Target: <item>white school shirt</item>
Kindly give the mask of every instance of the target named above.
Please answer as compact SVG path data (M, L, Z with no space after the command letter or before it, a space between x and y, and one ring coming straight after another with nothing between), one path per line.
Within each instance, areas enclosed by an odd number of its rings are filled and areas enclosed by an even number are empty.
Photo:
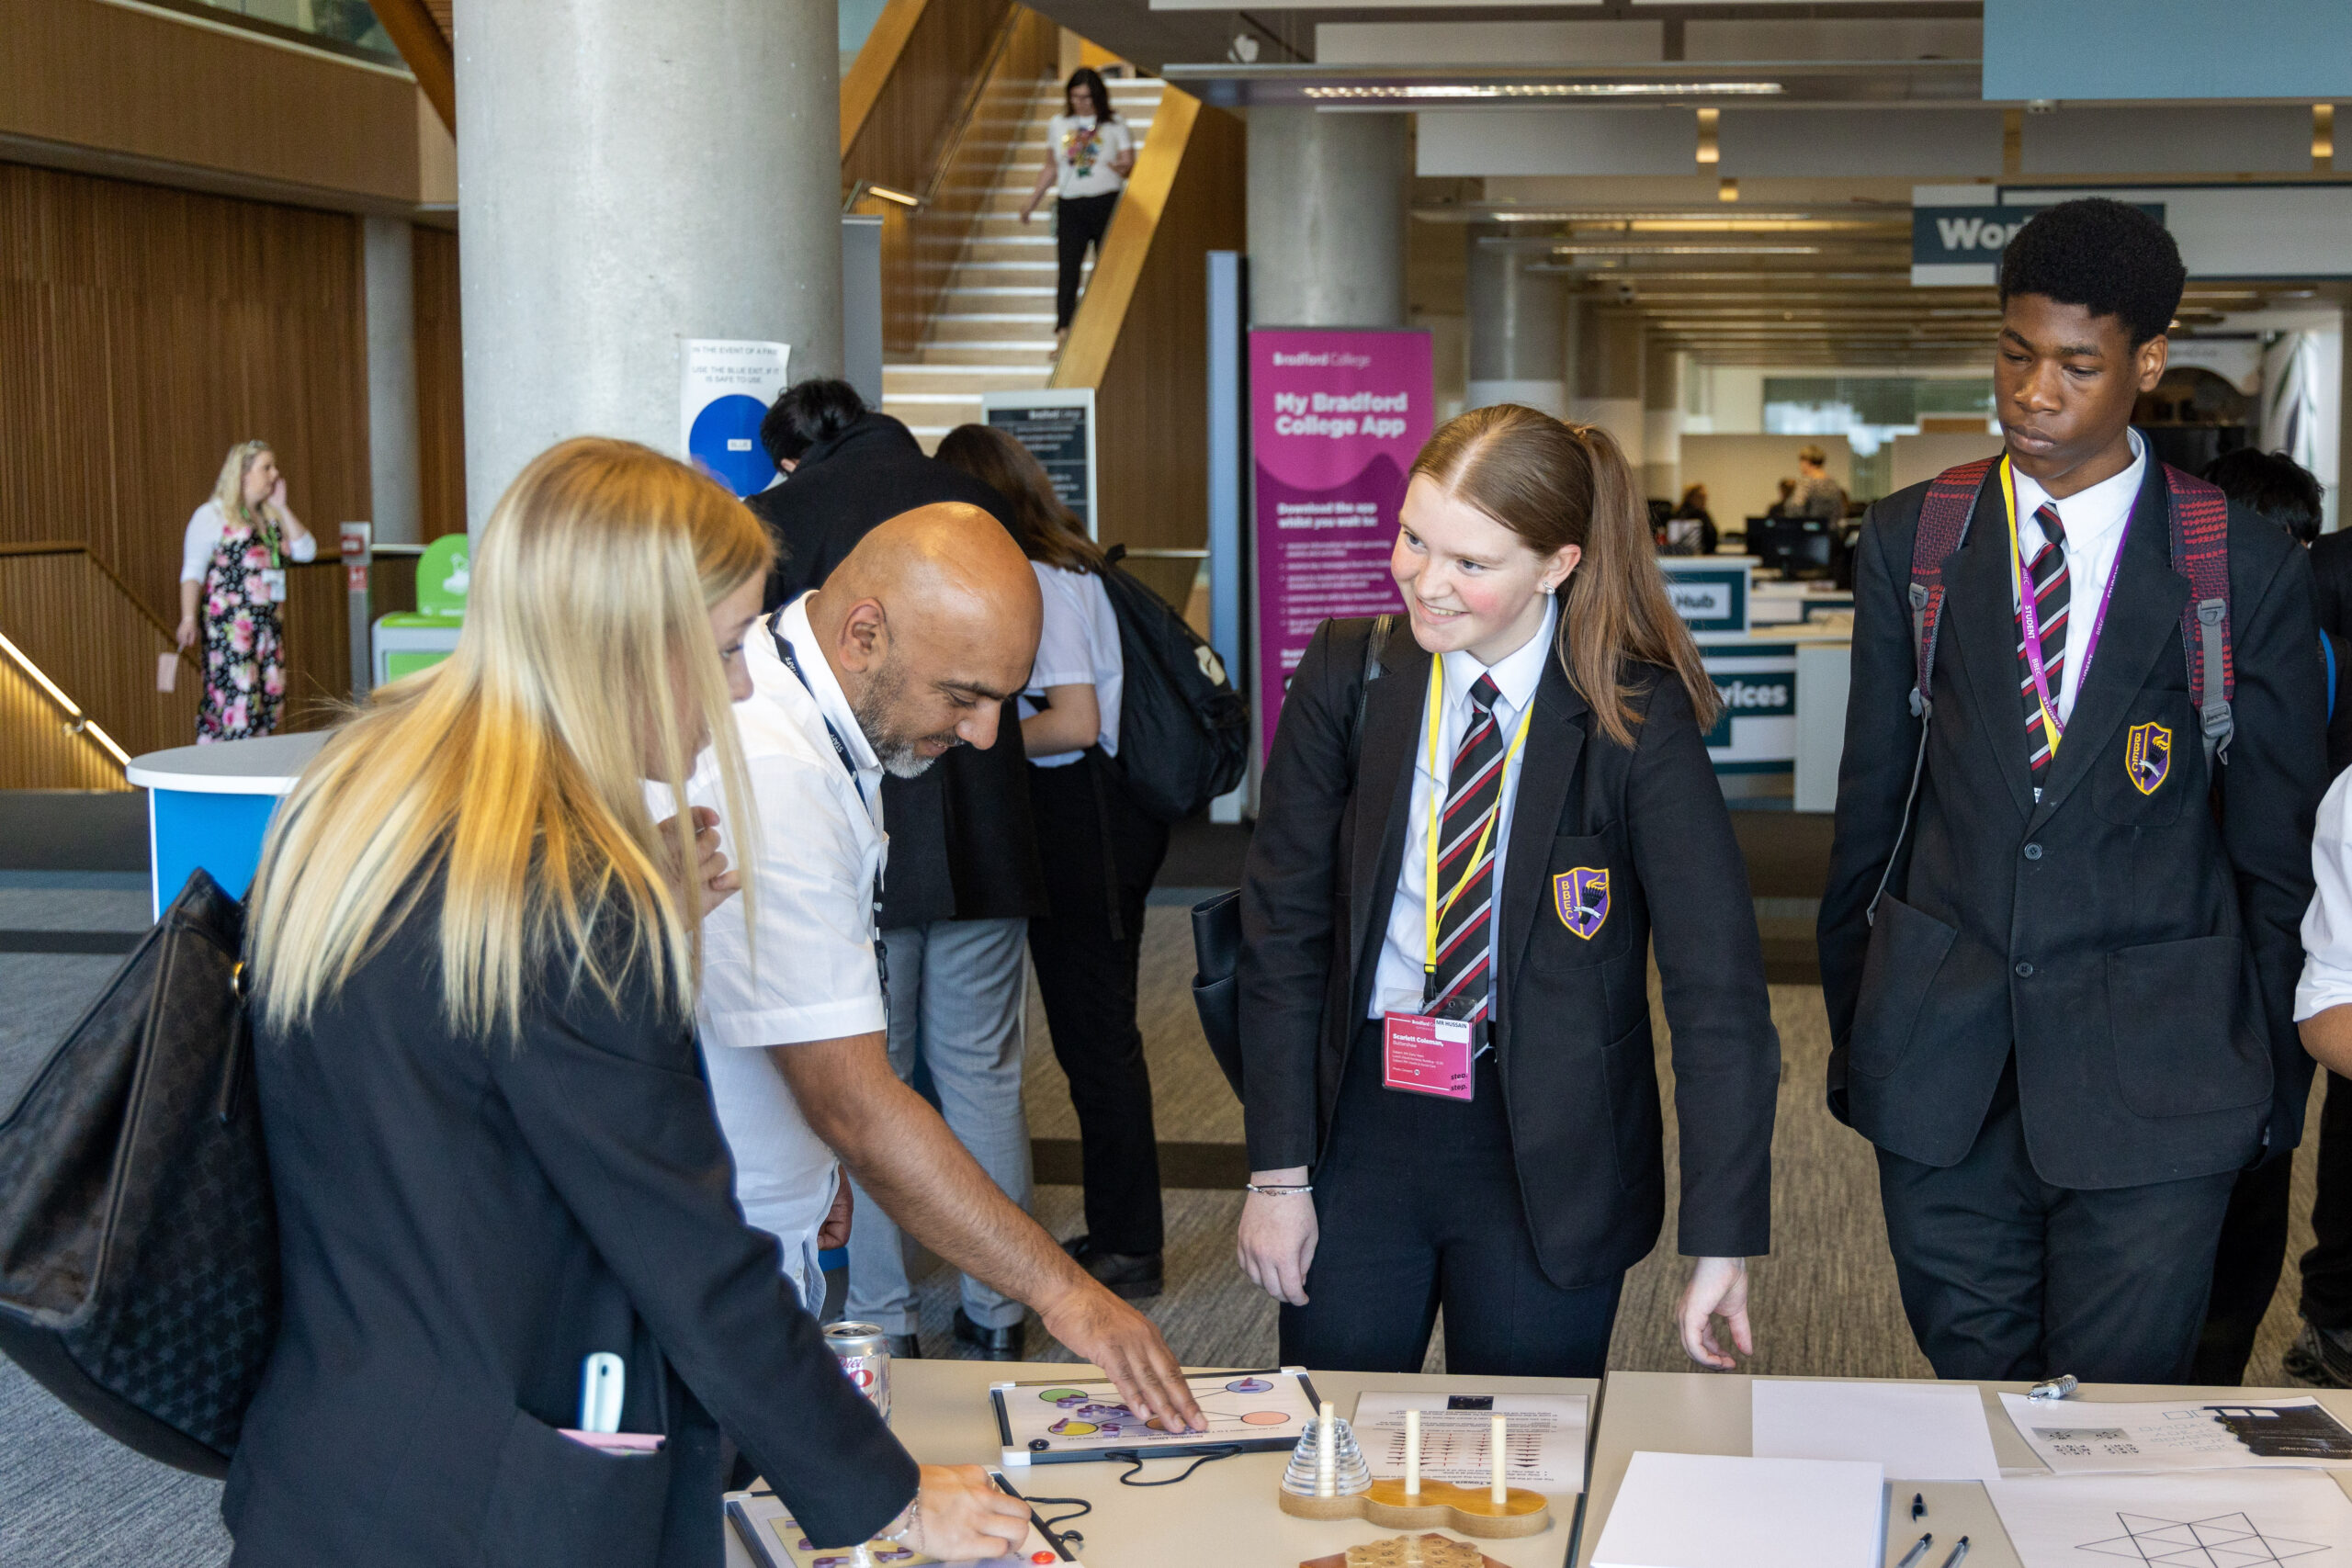
M209 500L195 510L185 530L181 581L201 582L206 579L209 559L226 526L226 520L217 502ZM316 557L316 536L306 533L300 539L286 538L285 553L296 562L309 562Z
M1101 577L1093 572L1067 570L1044 562L1032 561L1043 601L1041 634L1032 672L1022 694L1024 718L1045 709L1045 690L1057 685L1088 684L1093 686L1100 716L1097 742L1107 755L1117 755L1124 675L1124 665L1117 622ZM1081 760L1083 751L1069 751L1044 757L1030 756L1032 765L1050 768L1069 765Z
M1556 597L1547 607L1542 628L1530 641L1489 668L1464 650L1442 655L1444 682L1437 749L1437 773L1431 774L1427 696L1416 735L1413 773L1400 873L1379 953L1367 1017L1376 1021L1389 1010L1419 1011L1423 990L1427 951L1426 852L1432 799L1442 811L1455 753L1471 716L1470 689L1482 674L1492 675L1500 694L1493 711L1508 750L1537 690L1555 637L1558 610ZM1524 750L1503 772L1493 842L1494 869L1489 885L1489 939L1498 944L1509 836ZM1499 969L1490 969L1490 984L1499 982Z
M2312 845L2315 894L2301 926L2305 962L2295 994L2293 1018L2300 1024L2329 1008L2352 1001L2352 769L2338 776L2324 796L2316 817Z
M711 753L706 751L687 789L691 802L719 811L722 846L756 897L756 952L747 952L745 900L733 897L706 919L697 1025L712 1096L736 1165L736 1195L750 1223L779 1237L786 1269L812 1314L823 1301L815 1235L834 1201L836 1157L809 1127L767 1048L886 1031L888 1019L876 961L874 898L888 844L881 823L879 762L810 631L803 595L776 617L810 684L805 688L780 659L767 620L753 624L744 644L754 694L734 708L758 818L758 856L747 861L725 817L727 807ZM850 751L856 776L842 765L826 731L828 718Z
M2047 501L2056 506L2066 536L2063 551L2068 572L2068 610L2063 683L2057 696L2056 716L2063 727L2072 716L2083 672L2083 659L2090 641L2101 600L2114 570L2127 523L2141 489L2148 460L2143 442L2136 430L2128 430L2134 459L2126 469L2076 494L2053 502L2037 482L2013 467L2021 571L2013 575L2013 608L2017 602L2020 581L2030 581L2030 562L2047 540L2032 514Z
M1112 159L1133 149L1133 137L1123 120L1066 115L1054 116L1049 124L1049 145L1056 166L1057 197L1068 198L1115 194L1124 188L1126 179L1114 169Z

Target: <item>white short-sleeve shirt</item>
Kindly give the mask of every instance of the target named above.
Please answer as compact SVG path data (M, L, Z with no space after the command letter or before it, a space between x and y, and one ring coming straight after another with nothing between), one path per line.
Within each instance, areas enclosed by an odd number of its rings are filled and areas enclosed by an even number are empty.
M211 556L226 525L226 520L217 502L209 500L195 510L184 532L183 564L179 581L201 582L205 580ZM288 540L287 552L295 562L309 562L316 557L316 537L306 533L301 538Z
M805 687L782 660L767 621L753 625L744 645L754 694L734 708L759 821L756 858L742 853L708 752L689 784L691 801L721 812L722 846L755 894L756 942L747 942L746 903L731 898L705 920L703 980L696 1019L714 1102L736 1163L736 1192L748 1221L777 1236L804 1303L815 1313L823 1296L814 1236L832 1203L837 1175L833 1152L814 1135L767 1048L886 1031L888 1017L878 971L874 904L887 852L880 816L880 765L808 629L805 596L775 616L810 684ZM844 766L827 730L829 718L856 769Z
M2293 1017L2300 1023L2332 1007L2352 1002L2352 769L2337 776L2323 798L2316 818L2312 848L2315 892L2300 931L2306 957L2295 997Z
M1101 577L1091 572L1069 570L1042 562L1031 562L1041 589L1043 614L1039 644L1029 682L1022 694L1024 717L1043 710L1045 690L1057 685L1090 684L1094 688L1100 717L1097 741L1107 755L1117 755L1125 669L1117 622ZM1077 762L1084 753L1072 751L1029 759L1037 767L1057 767Z
M1064 198L1114 195L1125 187L1125 178L1114 168L1113 159L1133 150L1133 137L1123 120L1064 115L1053 117L1049 125L1050 146L1056 167L1057 197Z

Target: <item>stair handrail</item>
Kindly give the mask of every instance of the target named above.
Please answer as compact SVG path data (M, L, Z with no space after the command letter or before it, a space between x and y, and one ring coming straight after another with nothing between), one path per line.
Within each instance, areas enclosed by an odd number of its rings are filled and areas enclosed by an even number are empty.
M18 556L81 554L115 585L128 604L168 643L176 643L176 629L164 622L106 560L83 541L55 540L0 544L0 556ZM196 652L191 649L179 649L179 658L193 664Z
M1011 6L999 25L986 58L967 88L965 95L943 136L929 176L918 196L922 206L933 206L948 171L955 165L957 157L1010 47L1023 23L1026 6L1017 3Z

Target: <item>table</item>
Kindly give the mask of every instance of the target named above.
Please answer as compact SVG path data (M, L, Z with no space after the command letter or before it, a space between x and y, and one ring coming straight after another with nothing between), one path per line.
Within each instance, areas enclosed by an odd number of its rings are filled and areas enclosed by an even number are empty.
M1292 1568L1305 1560L1396 1534L1357 1519L1325 1524L1282 1514L1274 1498L1289 1457L1287 1450L1213 1461L1180 1484L1146 1490L1117 1484L1124 1462L1086 1462L1010 1468L1006 1476L1024 1495L1084 1497L1094 1510L1070 1526L1085 1535L1080 1559L1087 1568ZM987 1390L991 1382L1101 1377L1091 1369L1062 1363L904 1360L893 1362L893 1427L920 1462L1001 1464L1001 1446ZM1351 1417L1357 1394L1367 1390L1584 1394L1597 1413L1599 1380L1572 1380L1312 1372L1317 1393ZM1537 1537L1479 1542L1481 1551L1511 1568L1565 1568L1578 1514L1577 1498L1554 1498L1554 1525ZM730 1529L725 1541L729 1568L754 1568ZM1177 1473L1190 1459L1148 1461L1143 1479Z
M1589 1523L1577 1544L1576 1568L1589 1564L1611 1505L1636 1450L1747 1456L1750 1451L1751 1389L1756 1379L1744 1375L1611 1371L1607 1376L1589 1478ZM1898 1505L1891 1513L1887 1563L1893 1564L1917 1537L1908 1517L1909 1495L1924 1494L1939 1547L1964 1533L1972 1539L1967 1568L2020 1568L1987 1494L1978 1483L1918 1483L1894 1477ZM2077 1399L2123 1401L2189 1398L2233 1402L2315 1395L2338 1416L2352 1425L2352 1391L2188 1387L2084 1383ZM1982 1391L1996 1458L2004 1469L2040 1469L2040 1463L2001 1407L1998 1393L2028 1392L2028 1382L1982 1382ZM2352 1472L2332 1472L2333 1478L2352 1495Z
M232 897L243 898L254 874L266 829L278 803L325 741L327 730L156 750L132 759L126 771L127 782L149 791L152 897L156 919L179 893L192 871L201 865Z

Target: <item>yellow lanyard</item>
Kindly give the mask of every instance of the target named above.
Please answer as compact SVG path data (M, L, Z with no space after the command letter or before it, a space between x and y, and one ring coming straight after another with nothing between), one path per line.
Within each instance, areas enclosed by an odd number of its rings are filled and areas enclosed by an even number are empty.
M1500 788L1527 739L1533 708L1532 698L1526 704L1514 738L1501 763L1497 804L1451 892L1441 901L1436 898L1442 797L1450 787L1450 778L1439 773L1439 739L1442 705L1443 674L1442 657L1433 653L1427 726L1431 788L1430 794L1430 822L1425 851L1425 984L1434 975L1437 962L1437 933L1443 915L1450 910L1483 859L1501 811Z
M2022 560L2013 476L2008 458L2005 453L2000 466L2013 585L2021 607L2035 589L2025 574ZM2064 731L2049 705L2046 686L2038 680L2033 682L2039 716L2045 731L2050 757L2053 760L2063 739ZM2038 662L2038 648L2028 658Z

